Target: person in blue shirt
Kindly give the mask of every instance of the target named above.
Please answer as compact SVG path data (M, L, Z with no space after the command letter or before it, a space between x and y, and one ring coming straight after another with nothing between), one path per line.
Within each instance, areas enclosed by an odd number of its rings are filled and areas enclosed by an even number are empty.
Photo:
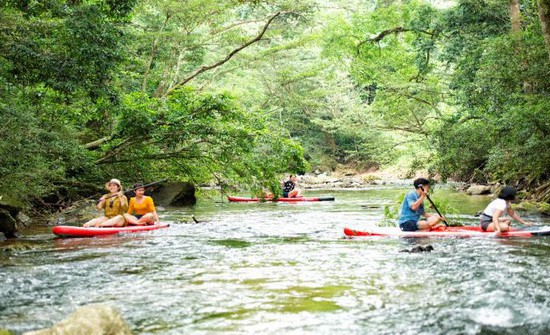
M428 230L444 227L446 226L440 222L445 219L437 214L430 214L425 212L424 205L424 201L427 197L430 185L429 179L421 178L417 178L413 183L415 190L408 192L404 199L400 213L398 223L401 230L405 231Z

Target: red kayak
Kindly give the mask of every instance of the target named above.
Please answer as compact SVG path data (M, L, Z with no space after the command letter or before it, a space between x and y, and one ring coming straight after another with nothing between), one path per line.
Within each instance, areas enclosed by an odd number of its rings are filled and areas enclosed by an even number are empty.
M321 197L306 197L286 198L280 197L282 198L252 198L244 197L228 196L228 200L231 202L258 202L263 201L268 202L305 202L328 201L334 201L335 198L331 196Z
M112 235L122 233L131 233L155 230L157 229L170 227L168 223L157 224L144 226L136 226L114 227L90 227L68 226L56 226L53 228L53 232L55 235L67 237L92 237L97 236Z
M378 237L453 237L455 238L460 237L464 238L473 237L521 237L526 238L536 236L541 236L550 235L550 227L531 227L523 229L516 229L512 228L510 231L496 235L494 232L486 232L477 226L462 226L460 227L447 227L444 229L439 229L427 231L403 231L396 227L374 227L367 230L361 231L348 228L344 228L344 235L349 236Z

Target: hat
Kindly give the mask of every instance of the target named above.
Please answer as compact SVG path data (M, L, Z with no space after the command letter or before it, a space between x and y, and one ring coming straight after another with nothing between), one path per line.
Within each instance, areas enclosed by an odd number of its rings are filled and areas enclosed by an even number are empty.
M122 186L120 181L117 179L111 179L110 181L105 184L105 188L108 189L109 189L109 184L116 184L119 188L119 190L122 190Z

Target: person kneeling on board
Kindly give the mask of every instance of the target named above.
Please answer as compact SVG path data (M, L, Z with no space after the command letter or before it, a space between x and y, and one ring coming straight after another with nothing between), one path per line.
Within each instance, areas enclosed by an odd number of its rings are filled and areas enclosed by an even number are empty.
M428 195L430 184L429 180L423 178L419 178L413 181L414 190L408 192L403 201L398 222L399 226L402 231L411 231L437 229L438 228L445 227L445 225L440 222L444 220L444 218L436 214L430 214L425 212L424 205L424 201ZM425 219L420 220L421 216Z
M507 213L514 219L527 226L531 226L532 224L523 220L511 207L511 203L515 200L516 194L516 189L510 186L505 186L499 193L498 198L494 200L486 207L481 216L480 225L483 231L495 232L498 233L510 231L511 221L503 216Z
M282 182L282 193L284 198L294 198L301 197L302 195L300 190L296 188L297 184L297 180L296 176L292 175L290 175L288 179L286 181Z

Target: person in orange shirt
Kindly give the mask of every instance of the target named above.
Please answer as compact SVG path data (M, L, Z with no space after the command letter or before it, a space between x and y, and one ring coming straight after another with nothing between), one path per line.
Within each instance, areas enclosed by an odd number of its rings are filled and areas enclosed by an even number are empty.
M154 205L153 199L149 196L144 196L145 190L142 184L135 184L133 188L135 189L135 196L130 199L129 205L127 213L125 217L128 223L134 225L151 225L156 223L154 222L160 223L160 221Z

